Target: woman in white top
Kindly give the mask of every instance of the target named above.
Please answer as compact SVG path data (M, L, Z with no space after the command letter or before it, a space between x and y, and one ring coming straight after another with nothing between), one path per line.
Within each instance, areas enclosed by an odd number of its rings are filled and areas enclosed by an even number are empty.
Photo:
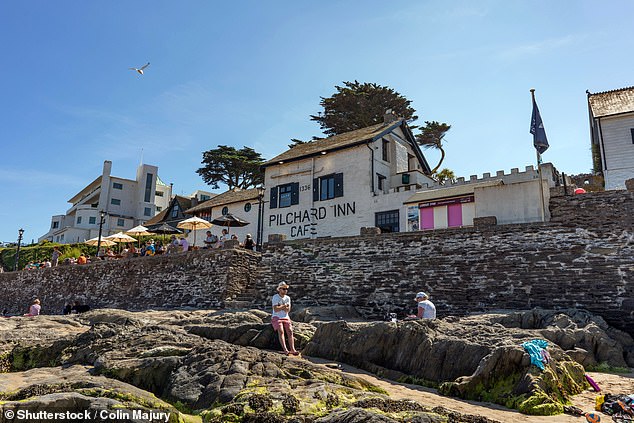
M273 311L272 316L271 323L275 331L277 331L279 340L285 354L299 355L299 352L295 350L294 339L292 325L289 315L291 307L291 300L287 293L289 287L285 282L280 282L277 289L277 294L273 295L272 302ZM291 350L288 350L284 335L286 332Z

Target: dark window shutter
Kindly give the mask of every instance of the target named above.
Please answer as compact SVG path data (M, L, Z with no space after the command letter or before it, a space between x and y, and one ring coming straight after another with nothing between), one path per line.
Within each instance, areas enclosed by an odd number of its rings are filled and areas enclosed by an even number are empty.
M291 205L294 205L299 204L299 184L297 181L296 183L292 183L291 192Z
M334 197L341 197L344 195L343 186L343 173L338 173L334 175L335 184L334 191Z
M277 208L278 198L278 186L271 188L270 199L270 209Z
M313 179L313 201L319 201L319 180L320 179L317 178Z
M632 143L634 144L634 128L629 129L631 130Z

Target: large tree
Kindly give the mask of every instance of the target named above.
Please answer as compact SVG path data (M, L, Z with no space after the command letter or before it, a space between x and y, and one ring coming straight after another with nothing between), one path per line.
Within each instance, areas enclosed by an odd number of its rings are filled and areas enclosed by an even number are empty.
M223 183L227 185L229 189L238 188L244 189L257 186L263 184L264 176L260 168L264 161L260 154L253 149L246 146L239 150L229 146L219 145L218 148L203 152L203 159L201 163L205 166L200 168L196 172L202 177L205 182L215 189L219 189L219 183Z
M336 92L328 98L321 97L320 104L323 108L323 112L309 116L311 120L318 122L323 132L328 136L336 135L383 122L385 112L390 109L396 115L401 118L405 118L413 131L418 144L426 148L432 148L440 150L441 158L432 171L434 175L444 161L445 153L443 148L444 138L451 126L445 123L440 123L436 121L426 121L425 126L420 128L411 124L417 120L416 111L411 105L411 101L406 98L392 88L374 83L360 83L356 80L353 82L345 81L342 86L335 86ZM292 140L293 144L288 147L300 144L299 140Z
M413 122L418 118L415 114L415 110L410 106L411 102L391 88L373 83L360 83L356 80L353 82L345 81L342 86L335 86L337 92L328 98L321 97L320 105L325 109L317 115L311 115L310 119L319 123L320 127L327 136L337 135L383 122L386 110L391 109L393 113L409 122Z

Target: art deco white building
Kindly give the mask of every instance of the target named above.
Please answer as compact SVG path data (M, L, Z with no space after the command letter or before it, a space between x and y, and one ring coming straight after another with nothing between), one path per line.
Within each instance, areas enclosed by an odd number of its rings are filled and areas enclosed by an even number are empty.
M105 161L102 174L74 196L67 201L73 205L62 215L56 215L52 217L50 231L38 239L62 243L71 243L80 242L98 236L100 216L101 211L106 212L102 229L102 236L126 230L143 223L151 218L168 206L171 198L171 187L163 183L158 176L158 166L143 164L138 166L135 180L111 176L112 161Z

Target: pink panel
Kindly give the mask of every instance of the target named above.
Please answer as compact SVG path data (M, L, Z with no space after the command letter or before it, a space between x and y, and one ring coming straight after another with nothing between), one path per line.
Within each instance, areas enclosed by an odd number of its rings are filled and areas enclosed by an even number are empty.
M448 220L448 227L458 227L462 226L462 204L452 204L447 206Z
M433 207L426 207L428 208L424 208L420 209L421 227L422 230L434 229L434 214Z

